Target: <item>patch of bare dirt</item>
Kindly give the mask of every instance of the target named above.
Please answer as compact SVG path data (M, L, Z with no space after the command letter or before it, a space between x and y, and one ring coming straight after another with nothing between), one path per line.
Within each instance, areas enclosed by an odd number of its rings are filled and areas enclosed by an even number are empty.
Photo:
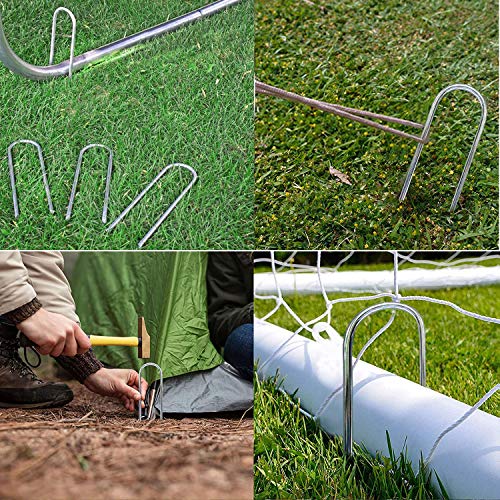
M69 383L76 394L73 402L62 409L38 410L0 409L0 498L50 500L73 498L140 499L157 498L204 499L249 499L253 497L253 418L192 418L157 420L140 423L116 401L95 395L76 383Z

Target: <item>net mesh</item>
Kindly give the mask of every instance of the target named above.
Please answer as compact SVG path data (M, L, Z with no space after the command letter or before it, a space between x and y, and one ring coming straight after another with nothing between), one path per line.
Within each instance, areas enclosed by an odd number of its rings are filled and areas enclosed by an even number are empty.
M448 306L463 314L478 320L500 324L500 318L487 316L468 310L453 302L424 295L404 295L401 284L404 271L412 271L412 282L405 281L405 288L440 288L500 283L500 254L496 252L486 252L481 255L468 255L463 252L456 252L440 261L414 257L418 252L405 253L396 251L390 252L392 256L392 269L365 282L365 287L355 284L361 275L352 275L353 281L351 287L347 284L340 288L336 286L341 274L348 272L342 270L357 252L349 252L331 267L322 267L323 250L315 252L315 264L302 264L293 262L299 252L293 252L283 260L277 259L275 251L271 251L269 257L259 257L254 260L257 266L264 264L270 268L270 272L256 274L255 298L259 300L275 300L275 307L260 319L266 321L274 315L280 307L284 307L300 326L296 333L306 330L312 333L314 324L320 321L332 322L331 310L334 304L355 301L370 301L382 298L398 302L411 301L426 301ZM325 311L319 316L307 322L303 321L286 300L286 295L305 292L296 286L301 282L294 279L295 286L291 286L287 275L306 276L309 280L309 293L320 293L325 303ZM327 295L329 291L359 292L365 291L367 295L357 296L348 296L332 299ZM391 274L392 282L391 289L387 289L387 273ZM453 271L445 274L437 274L438 269L447 269ZM433 281L432 270L436 274Z

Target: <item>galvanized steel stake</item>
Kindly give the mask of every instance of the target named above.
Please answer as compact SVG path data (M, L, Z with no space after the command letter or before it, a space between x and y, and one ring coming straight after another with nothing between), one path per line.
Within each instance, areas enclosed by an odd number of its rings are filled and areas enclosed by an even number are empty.
M143 369L149 366L155 367L160 375L159 381L160 389L159 393L160 395L160 419L163 419L163 372L160 366L152 362L148 362L140 367L139 372L139 381L138 379L139 392L141 391L142 373ZM138 419L142 421L142 402L141 399L138 403ZM147 417L149 420L153 414L149 411ZM152 398L151 404L154 405L154 398Z
M80 151L75 172L70 198L66 214L66 220L70 219L72 214L72 210L74 203L82 163L85 152L92 148L100 148L104 149L109 153L104 200L102 216L102 222L107 223L107 215L109 202L110 188L113 166L113 151L107 146L100 144L89 144Z
M349 325L345 334L343 344L343 425L344 451L349 457L352 453L353 441L353 435L352 431L353 423L353 373L352 352L355 332L362 321L369 316L381 310L400 310L411 314L415 319L417 323L419 336L419 350L420 354L419 373L420 384L426 387L426 352L425 329L423 321L419 313L411 307L397 302L390 302L373 305L364 310L353 319Z
M487 106L484 97L475 89L469 85L461 84L455 84L447 87L440 92L436 97L429 112L422 134L423 141L418 144L413 158L407 173L404 184L399 199L401 202L405 199L414 173L419 161L424 146L424 142L428 142L430 132L430 128L436 112L437 107L446 94L458 90L467 92L473 95L479 102L481 109L481 117L472 146L470 150L463 170L453 198L450 210L452 212L456 209L462 190L484 129L487 117Z
M49 65L53 64L55 49L56 28L57 20L59 13L62 12L66 13L69 17L72 23L72 30L70 51L69 68L69 72L68 72L70 79L72 76L74 60L74 55L76 39L76 19L73 13L69 9L62 7L58 7L55 11L53 15L52 29L50 46ZM1 17L0 22L1 24Z
M42 149L39 143L31 140L22 139L14 142L9 145L7 150L9 171L10 180L12 192L14 211L15 218L19 218L19 209L16 186L16 183L12 150L17 144L29 144L33 146L37 149L42 175L44 185L48 203L49 211L52 215L55 213L52 202L51 197L43 155Z
M126 208L111 224L107 229L107 232L111 232L139 202L147 193L165 174L169 170L174 167L180 167L187 170L192 174L192 178L188 185L184 189L181 193L168 208L163 214L153 225L139 242L138 247L142 248L144 245L170 214L181 200L188 192L196 182L198 177L197 173L193 168L188 165L180 163L175 163L167 166L163 169L160 172Z

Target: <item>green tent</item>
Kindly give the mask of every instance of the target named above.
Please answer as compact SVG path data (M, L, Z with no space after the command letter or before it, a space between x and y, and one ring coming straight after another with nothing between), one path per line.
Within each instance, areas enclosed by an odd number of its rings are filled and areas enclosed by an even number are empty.
M222 359L210 341L207 323L206 288L205 277L207 262L207 253L199 252L91 252L80 254L71 276L71 284L82 326L87 334L114 336L137 336L137 316L144 316L151 339L151 356L149 360L139 360L136 348L124 347L95 347L94 351L100 360L115 367L138 369L145 362L152 361L160 365L166 377L212 368L220 364ZM154 370L146 374L149 381L156 377Z

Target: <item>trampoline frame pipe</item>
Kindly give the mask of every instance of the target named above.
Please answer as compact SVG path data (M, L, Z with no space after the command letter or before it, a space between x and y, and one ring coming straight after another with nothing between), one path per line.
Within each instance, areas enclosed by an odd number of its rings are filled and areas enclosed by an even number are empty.
M453 84L441 90L434 100L429 112L422 134L422 142L419 142L407 173L404 184L399 199L400 202L404 201L408 192L413 176L421 156L423 150L424 144L428 142L430 134L430 130L437 108L444 96L451 92L458 91L463 91L472 94L478 101L481 107L481 117L472 146L470 150L463 170L453 198L450 210L452 213L456 208L466 179L476 152L480 139L484 129L487 117L487 106L484 97L475 89L469 85L461 84Z
M73 13L68 9L64 7L59 7L54 11L52 24L51 41L50 46L49 65L53 64L55 49L56 27L57 23L57 19L60 12L66 13L69 17L72 23L71 45L70 50L69 68L68 73L69 78L71 78L73 71L74 57L76 38L76 19Z
M353 367L352 356L354 337L356 331L361 322L366 318L377 312L384 310L400 310L410 314L416 319L419 336L419 375L420 385L426 387L426 353L425 330L423 319L415 309L407 305L396 302L386 302L368 307L354 318L349 325L344 336L343 349L343 429L344 451L349 457L352 453L353 443L353 435L352 431L353 423Z
M8 147L7 151L9 172L13 201L15 219L17 219L20 213L19 208L16 185L16 181L14 169L14 164L12 152L13 148L18 144L29 144L33 146L37 149L40 167L41 167L43 182L47 198L49 211L53 215L55 212L52 202L45 165L42 148L38 142L26 139L21 139L11 143Z
M107 170L103 209L101 219L103 223L107 223L107 217L109 202L111 180L113 168L113 151L107 146L100 144L90 144L82 148L80 151L75 172L73 184L65 219L70 220L75 199L78 182L84 155L89 149L96 148L101 148L107 151L109 155L108 160L108 166Z
M243 0L217 0L217 1L168 21L135 34L105 45L99 48L88 51L69 60L47 66L38 66L28 63L20 58L12 49L7 41L0 14L0 59L12 72L33 80L44 80L66 75L77 71L90 64L98 61L112 53L124 50L151 39L176 30L198 20L212 15L241 2Z
M163 420L163 372L161 368L158 364L152 362L148 362L141 366L138 373L138 382L139 392L141 392L142 374L143 369L147 367L151 366L156 368L160 376L160 419ZM138 420L141 421L142 419L142 400L139 400L138 405ZM154 399L151 403L154 404Z
M139 242L137 247L142 248L145 244L156 231L175 208L177 205L193 186L196 182L198 178L198 174L191 166L181 163L173 163L162 169L159 173L143 190L123 211L110 225L106 230L107 232L111 232L140 201L147 193L166 173L166 172L174 167L179 167L187 170L193 175L191 180L181 193L153 225Z

